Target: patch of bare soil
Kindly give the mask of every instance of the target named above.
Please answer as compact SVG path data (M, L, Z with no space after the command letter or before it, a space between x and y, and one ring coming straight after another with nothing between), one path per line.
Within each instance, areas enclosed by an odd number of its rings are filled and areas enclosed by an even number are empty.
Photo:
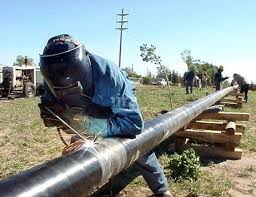
M245 152L243 155L241 160L229 160L222 162L218 164L215 164L210 167L207 167L212 174L225 178L229 179L230 180L232 184L232 188L228 192L228 196L235 197L255 197L256 195L256 153Z
M147 197L152 196L152 192L147 188L141 187L143 188L136 188L128 187L126 188L117 195L115 196L118 197Z

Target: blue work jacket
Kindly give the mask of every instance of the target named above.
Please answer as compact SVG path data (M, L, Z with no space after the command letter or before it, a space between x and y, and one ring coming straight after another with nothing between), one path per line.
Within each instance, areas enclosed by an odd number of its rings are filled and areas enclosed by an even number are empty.
M143 121L139 106L138 105L137 100L134 94L134 83L128 79L127 75L116 65L108 60L96 55L90 54L89 57L91 64L91 68L94 91L91 102L98 106L105 107L109 107L112 112L110 116L105 118L106 130L104 135L105 137L112 136L134 136L142 132L143 128ZM90 117L90 123L91 125L100 123L98 117ZM42 100L47 100L46 97L54 96L47 91ZM86 83L87 79L83 79L86 80L80 84ZM49 91L49 87L45 90Z

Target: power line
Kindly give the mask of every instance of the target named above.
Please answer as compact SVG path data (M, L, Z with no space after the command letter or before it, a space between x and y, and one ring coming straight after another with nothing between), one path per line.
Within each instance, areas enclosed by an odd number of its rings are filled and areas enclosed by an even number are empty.
M127 27L123 27L123 24L127 23L129 21L125 20L124 21L124 16L125 16L129 15L123 12L125 11L122 9L121 14L117 14L117 16L121 16L121 20L119 21L115 21L118 23L120 23L120 27L115 29L121 30L120 31L120 39L119 54L119 67L121 67L121 61L122 45L122 35L124 30L128 29Z

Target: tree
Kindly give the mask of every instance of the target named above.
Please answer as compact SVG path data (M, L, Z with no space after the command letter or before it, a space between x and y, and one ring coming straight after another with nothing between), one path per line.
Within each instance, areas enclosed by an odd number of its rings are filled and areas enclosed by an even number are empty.
M179 81L179 77L178 72L177 72L174 70L173 69L171 76L172 74L171 80L173 84L177 84Z
M169 75L171 72L169 68L163 65L162 66L158 66L156 67L157 69L157 76L155 77L160 78L165 78L165 75L169 76Z
M125 71L128 75L128 77L140 78L142 76L138 74L129 67L126 67L121 70Z
M141 55L139 56L141 56L143 61L148 62L149 62L153 63L157 65L161 65L161 59L159 55L158 57L155 53L156 47L154 45L150 45L150 47L147 46L147 44L142 44L144 45L140 46Z
M191 50L186 50L188 49L184 50L181 54L182 60L186 63L188 68L190 68L193 64L193 58L191 54Z
M18 55L16 58L16 62L15 60L14 65L23 66L21 65L26 65L35 66L35 64L33 58L30 58L26 56Z
M157 65L157 69L160 74L163 73L164 73L165 79L166 79L169 91L169 95L171 110L172 108L172 101L171 90L168 78L168 74L165 66L163 66L161 62L162 62L160 56L157 56L155 50L156 52L156 47L154 45L150 45L150 47L149 48L147 44L143 44L140 48L141 53L140 56L141 56L143 61L148 62L150 62L156 65Z
M195 74L201 78L203 73L206 73L208 77L208 81L206 82L210 85L213 84L214 80L214 74L215 74L217 70L217 66L214 65L205 61L201 61L200 59L195 60L192 56L191 54L191 50L187 50L187 49L181 53L181 57L183 61L187 64L188 69L193 68L195 72Z

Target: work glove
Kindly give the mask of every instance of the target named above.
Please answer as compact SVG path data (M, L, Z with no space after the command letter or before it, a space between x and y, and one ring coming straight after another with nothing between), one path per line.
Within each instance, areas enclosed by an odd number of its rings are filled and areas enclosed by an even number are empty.
M60 120L59 120L53 115L48 111L47 110L44 106L45 106L55 113L55 114L59 115L61 114L65 111L65 107L62 105L58 103L54 102L50 102L46 105L45 105L41 103L38 104L38 106L40 109L40 115L43 120L46 127L59 127L63 126L63 125Z
M102 137L107 137L109 136L108 127L108 119L104 119L94 118L89 116L87 117L86 117L84 121L85 121L85 128L86 132L87 132L92 135L98 135Z
M109 126L109 119L103 119L90 117L86 117L85 120L85 129L87 133L93 135L97 136L98 135L104 138L107 137L113 137L128 138L132 139L136 138L136 135L125 134L121 133L119 134L115 134L111 133Z
M90 103L84 110L84 114L86 114L88 116L100 119L107 119L107 118L112 116L113 115L112 110L110 107L105 107L98 105L94 103Z

